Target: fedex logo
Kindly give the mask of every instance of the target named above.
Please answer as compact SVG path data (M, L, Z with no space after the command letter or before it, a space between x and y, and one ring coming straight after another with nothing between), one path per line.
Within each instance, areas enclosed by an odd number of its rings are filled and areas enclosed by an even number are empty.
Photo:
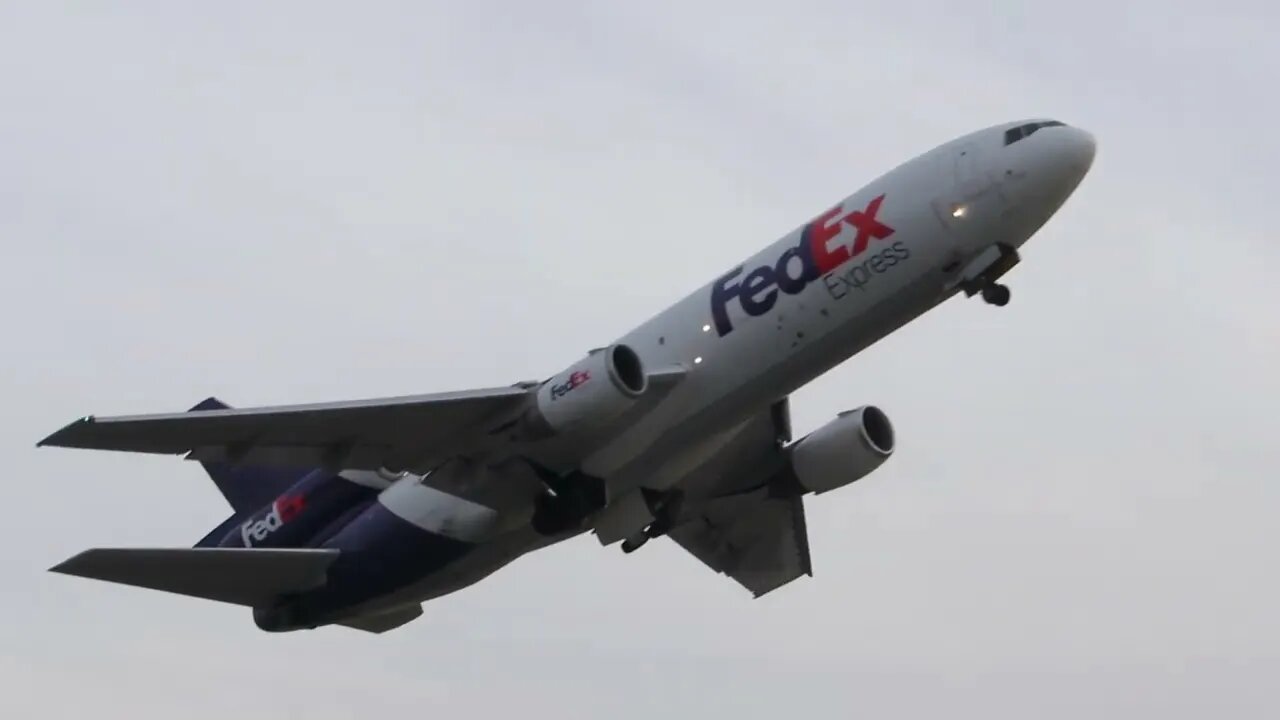
M749 316L758 317L770 311L777 301L779 291L792 295L800 293L811 283L864 253L872 239L886 239L895 231L876 217L885 198L883 194L870 201L865 208L845 213L841 205L830 209L804 227L801 232L799 244L784 251L774 265L764 265L751 270L739 283L734 280L743 273L743 266L735 268L717 280L712 288L711 307L713 319L718 335L724 336L734 330L728 312L728 305L735 297L739 305ZM847 224L856 232L844 234L844 242L834 243ZM906 258L906 249L904 245L899 255Z
M590 371L580 370L572 373L566 382L560 384L552 385L550 395L551 400L555 400L567 394L574 389L584 384L590 380Z
M274 501L269 512L260 519L248 521L241 526L241 536L244 547L253 547L255 543L260 543L286 523L299 514L306 505L302 495L282 495Z

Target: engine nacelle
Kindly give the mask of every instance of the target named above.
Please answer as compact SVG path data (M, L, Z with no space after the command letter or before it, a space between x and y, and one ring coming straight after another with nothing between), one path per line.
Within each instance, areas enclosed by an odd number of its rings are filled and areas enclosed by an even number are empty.
M583 426L599 424L615 418L631 406L648 389L648 379L638 354L627 345L617 344L592 351L584 358L540 385L536 391L534 405L526 416L526 427L534 437L565 434Z
M877 407L869 405L841 413L836 418L792 445L788 449L788 460L792 474L805 491L821 493L847 485L864 477L880 466L893 453L895 444L893 427L886 414Z

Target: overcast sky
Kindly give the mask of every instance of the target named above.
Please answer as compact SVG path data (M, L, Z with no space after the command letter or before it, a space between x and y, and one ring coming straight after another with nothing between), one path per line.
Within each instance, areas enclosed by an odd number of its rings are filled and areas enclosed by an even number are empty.
M210 718L531 717L581 718L734 717L1263 718L1280 714L1280 583L1277 578L1280 357L1277 100L1279 13L1271 2L850 2L86 3L17 0L0 4L0 314L8 339L0 356L0 438L8 473L0 551L0 714L10 717ZM1025 117L1053 117L1094 132L1099 156L1077 194L1027 247L1005 309L956 298L792 396L796 431L809 432L841 410L873 401L893 417L900 451L873 477L807 503L815 573L758 601L664 540L628 557L585 536L520 561L471 589L430 603L420 620L382 637L336 628L280 636L259 632L245 609L45 573L44 569L89 546L190 546L229 511L198 467L175 458L34 448L35 441L80 415L181 410L211 393L239 405L334 400L497 385L546 375L629 329L904 159L978 127Z

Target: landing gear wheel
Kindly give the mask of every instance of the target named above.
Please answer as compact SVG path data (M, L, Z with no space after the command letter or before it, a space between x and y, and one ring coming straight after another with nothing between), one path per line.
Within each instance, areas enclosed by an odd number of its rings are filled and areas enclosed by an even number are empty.
M984 286L981 292L983 300L988 303L998 307L1002 307L1008 304L1011 296L1011 291L1007 286L996 283L992 283Z
M621 544L622 551L626 554L633 552L643 546L648 541L649 537L646 535L640 535L638 538L633 536L633 537L625 539Z

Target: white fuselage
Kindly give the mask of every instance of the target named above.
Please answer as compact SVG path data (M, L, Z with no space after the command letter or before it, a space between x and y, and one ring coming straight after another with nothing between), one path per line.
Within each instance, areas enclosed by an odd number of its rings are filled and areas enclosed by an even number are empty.
M698 460L723 434L956 293L959 280L971 261L997 243L1016 249L1032 236L1069 196L1093 162L1094 142L1088 132L1056 124L1009 143L1005 131L1026 124L1014 122L987 128L948 142L891 170L620 338L638 353L646 368L683 367L687 373L663 400L633 424L585 454L578 467L587 474L607 479L611 504L644 486L662 490L681 480L682 470ZM518 527L500 535L449 570L382 601L420 600L441 595L476 581L524 553L572 535L547 539Z

